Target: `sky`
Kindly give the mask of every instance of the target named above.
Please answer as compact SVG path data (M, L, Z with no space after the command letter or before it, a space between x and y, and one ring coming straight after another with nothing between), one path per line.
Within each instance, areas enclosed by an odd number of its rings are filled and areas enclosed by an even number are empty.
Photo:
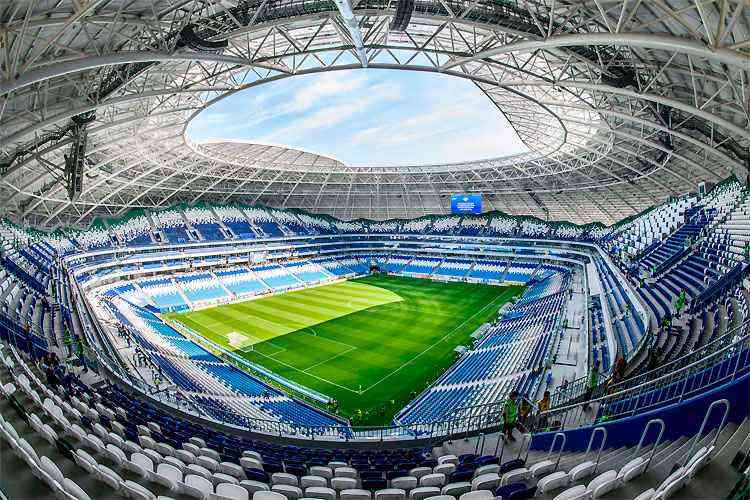
M361 69L297 76L243 90L218 102L198 115L189 125L188 134L193 140L233 139L298 148L336 158L351 166L402 165L444 163L491 158L524 152L525 148L503 115L474 84L467 80L433 73L371 69Z

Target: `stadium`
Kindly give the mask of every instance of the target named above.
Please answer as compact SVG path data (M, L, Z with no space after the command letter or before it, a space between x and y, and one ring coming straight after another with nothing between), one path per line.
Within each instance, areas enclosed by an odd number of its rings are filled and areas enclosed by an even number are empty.
M743 0L42 0L2 0L0 9L0 499L277 500L750 499L750 4ZM253 139L238 134L254 123Z

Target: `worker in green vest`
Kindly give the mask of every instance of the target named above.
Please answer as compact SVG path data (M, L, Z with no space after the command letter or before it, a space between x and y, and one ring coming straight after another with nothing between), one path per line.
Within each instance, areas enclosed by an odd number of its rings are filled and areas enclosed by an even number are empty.
M518 404L517 400L518 396L518 392L514 390L510 392L510 393L504 404L503 411L503 425L504 435L506 440L515 441L515 439L512 434L513 430L518 426Z
M599 362L597 359L594 363L589 372L586 385L585 399L586 403L584 406L584 410L588 411L590 408L589 402L592 398L594 390L595 390L599 383Z

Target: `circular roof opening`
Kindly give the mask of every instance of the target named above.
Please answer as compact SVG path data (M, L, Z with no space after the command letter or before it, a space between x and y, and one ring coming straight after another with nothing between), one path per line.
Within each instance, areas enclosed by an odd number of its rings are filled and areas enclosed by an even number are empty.
M434 73L369 69L336 71L301 76L272 82L228 96L205 109L190 122L187 133L191 141L239 140L260 144L280 145L333 158L348 166L385 166L442 164L511 156L529 151L507 119L478 86L468 80Z

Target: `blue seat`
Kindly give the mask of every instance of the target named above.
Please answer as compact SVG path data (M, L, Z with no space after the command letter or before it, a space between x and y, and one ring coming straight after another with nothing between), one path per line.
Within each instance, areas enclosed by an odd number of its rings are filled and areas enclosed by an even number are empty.
M510 498L510 495L516 492L526 490L527 488L526 484L521 482L517 482L498 487L494 491L494 496L499 497L504 500Z

